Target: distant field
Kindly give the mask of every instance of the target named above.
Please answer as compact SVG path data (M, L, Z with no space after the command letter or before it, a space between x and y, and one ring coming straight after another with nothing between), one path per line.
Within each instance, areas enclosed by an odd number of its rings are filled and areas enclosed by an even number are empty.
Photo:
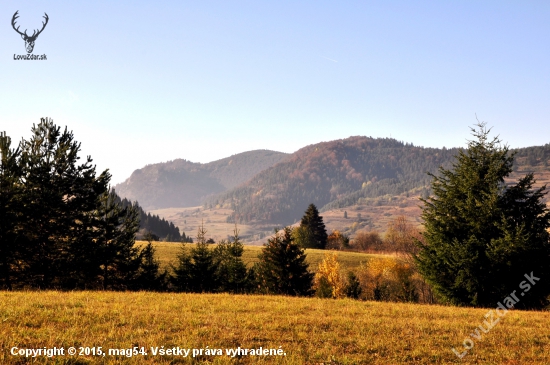
M343 270L353 270L357 268L362 264L373 258L389 257L385 255L368 254L353 252L338 252L338 260ZM156 254L163 267L176 263L176 259L181 250L181 243L158 242L154 242L154 246L157 250ZM258 254L262 251L262 246L252 246L244 245L245 249L243 255L243 260L249 267L258 261ZM307 261L310 265L310 270L315 271L319 263L323 260L326 250L306 249ZM142 241L137 241L141 246L147 242ZM189 248L194 247L194 244L186 244Z
M511 311L487 333L481 333L482 339L473 341L474 346L461 360L451 351L453 347L462 352L464 339L486 320L487 309L476 309L421 305L274 296L245 296L222 294L164 294L141 292L47 292L0 292L0 364L28 364L32 360L10 355L13 346L20 348L68 347L102 347L102 351L143 347L148 356L60 356L49 359L40 356L32 362L40 364L188 364L203 363L226 364L469 364L550 364L550 312ZM204 355L193 358L178 356L151 356L151 346L167 348L178 347L188 349L222 349L224 355L214 356ZM225 350L239 347L249 349L281 349L287 356L243 356L237 359L225 355Z

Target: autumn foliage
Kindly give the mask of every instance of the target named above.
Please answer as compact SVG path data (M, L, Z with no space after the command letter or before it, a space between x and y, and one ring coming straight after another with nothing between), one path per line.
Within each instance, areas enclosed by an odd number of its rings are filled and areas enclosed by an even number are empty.
M318 297L325 297L340 298L344 297L344 292L345 284L340 271L340 265L337 260L337 252L327 252L323 260L319 265L314 280L314 287Z

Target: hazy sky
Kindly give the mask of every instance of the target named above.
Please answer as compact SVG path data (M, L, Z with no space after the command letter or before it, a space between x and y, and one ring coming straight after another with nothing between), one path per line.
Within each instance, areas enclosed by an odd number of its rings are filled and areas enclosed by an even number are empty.
M546 1L232 1L65 1L4 1L0 2L0 128L17 141L30 135L30 128L43 116L51 117L59 125L69 127L83 146L83 154L90 154L100 169L110 168L114 184L123 181L136 169L151 163L183 158L196 162L207 162L248 150L265 149L292 152L308 144L358 135L393 138L423 146L463 146L477 117L489 124L512 148L550 143L550 2ZM47 61L15 61L14 54L26 54L24 42L11 26L11 18L18 9L20 30L40 28L44 11L49 15L49 23L37 40L33 54L47 54Z

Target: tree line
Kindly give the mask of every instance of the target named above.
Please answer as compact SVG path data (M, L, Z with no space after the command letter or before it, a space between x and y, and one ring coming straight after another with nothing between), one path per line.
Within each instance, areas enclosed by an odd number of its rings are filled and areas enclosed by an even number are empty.
M220 241L213 249L208 243L204 226L199 229L195 247L183 244L176 265L161 271L150 233L146 246L135 245L136 234L139 230L139 211L134 204L124 204L109 187L110 175L107 170L97 175L90 156L80 163L80 145L66 128L62 130L49 119L41 119L39 125L33 125L31 137L13 148L9 137L3 132L0 137L0 288L13 290L29 288L52 289L152 290L158 291L256 293L295 295L312 295L335 298L344 296L374 300L423 301L487 307L503 301L508 308L545 308L550 302L550 212L544 202L547 187L534 188L535 177L531 172L515 183L505 181L513 169L514 154L496 138L491 139L483 123L473 130L475 139L456 155L452 169L440 168L438 175L430 174L432 195L423 199L424 232L412 231L405 221L397 219L391 225L384 241L405 254L402 259L370 261L357 273L347 273L347 278L340 274L335 256L327 256L314 275L309 269L304 248L331 248L350 246L349 239L335 231L329 236L315 205L310 203L298 228L285 227L269 238L258 258L259 262L248 269L242 260L243 247L236 228L232 241ZM514 295L520 284L521 298Z
M173 223L162 218L157 215L153 215L150 213L146 213L137 201L133 202L125 198L122 199L117 196L117 202L124 208L134 209L138 211L139 221L139 229L137 237L139 239L145 239L145 235L149 235L151 239L157 241L162 240L170 242L192 242L192 238L186 236L185 232L180 233L180 230Z
M184 244L176 266L162 272L156 258L152 234L145 235L149 241L145 246L136 245L135 239L140 227L140 206L120 199L109 186L111 176L107 169L98 175L89 155L82 163L79 156L81 145L75 141L73 133L55 125L51 119L42 118L39 124L32 127L31 138L22 140L17 147L12 147L11 140L4 132L0 134L0 279L0 288L12 290L31 288L71 290L75 289L184 291L199 292L261 292L277 294L304 295L311 291L312 275L308 270L303 249L293 242L289 228L269 239L257 265L247 270L241 258L243 247L236 230L233 242L222 241L212 251L206 240L204 227L198 232L196 246L190 249Z

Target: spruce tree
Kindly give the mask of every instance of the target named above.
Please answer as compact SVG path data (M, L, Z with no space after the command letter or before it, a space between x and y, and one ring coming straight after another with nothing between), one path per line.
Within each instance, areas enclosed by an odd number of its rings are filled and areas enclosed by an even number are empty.
M362 291L362 290L359 279L357 277L352 271L348 271L347 278L347 283L344 289L344 292L347 297L354 299L359 299L361 295Z
M218 290L223 292L240 293L246 292L248 289L247 276L247 269L242 259L242 255L244 251L244 247L239 237L237 228L235 225L233 241L229 242L222 240L214 250L213 252L214 258L214 264L216 268L216 278L218 285Z
M304 248L314 248L323 249L326 247L328 235L323 220L314 204L310 204L301 220L300 229L306 232L299 232L299 237L300 245Z
M276 233L274 237L270 238L263 248L261 253L258 257L260 261L256 264L255 271L257 276L257 280L260 292L272 294L280 294L302 296L312 294L312 286L313 274L308 271L308 265L305 260L306 256L303 249L293 242L292 231L289 227L285 227L282 233Z
M186 244L182 242L182 249L178 257L178 265L173 267L174 275L172 282L177 291L194 292L200 293L207 292L212 292L216 291L218 287L218 283L216 279L216 269L213 252L209 248L205 238L206 232L203 225L198 228L197 239L197 245L189 251Z
M443 301L459 305L494 306L515 290L519 291L518 285L530 274L539 279L529 292L525 292L515 306L519 308L541 308L547 305L550 292L550 248L549 240L550 214L544 202L545 186L534 189L535 178L529 173L515 184L504 182L511 172L514 158L508 147L501 144L498 138L490 138L484 123L479 123L476 129L472 129L474 139L468 142L468 148L459 152L451 170L440 168L438 176L432 175L432 196L423 200L424 204L422 216L425 224L425 244L419 243L420 252L415 256L419 270Z
M152 244L150 239L147 244L141 250L139 256L141 263L137 275L133 284L132 289L138 290L161 291L165 289L166 272L160 274L160 262L155 257L156 250Z
M174 274L170 279L172 286L175 291L182 292L190 292L192 288L192 280L191 273L192 263L189 251L187 245L184 241L181 245L180 253L177 256L177 266L172 265L172 270Z
M216 266L215 268L213 255L205 238L206 232L203 225L201 225L198 230L196 246L191 251L191 258L192 262L190 276L191 274L191 291L200 293L207 292L213 292L217 287L217 282L215 276Z

